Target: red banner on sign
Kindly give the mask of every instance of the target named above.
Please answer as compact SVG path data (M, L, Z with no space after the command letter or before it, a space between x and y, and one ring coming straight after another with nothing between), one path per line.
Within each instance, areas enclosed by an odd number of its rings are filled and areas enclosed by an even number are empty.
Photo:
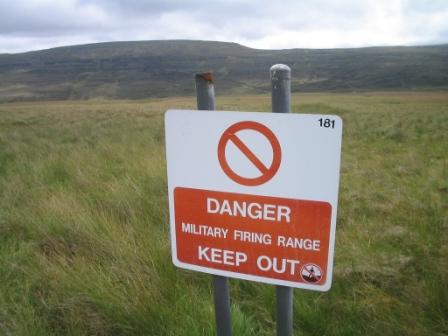
M325 284L328 260L331 214L331 205L326 202L301 200L221 192L177 187L174 192L175 222L177 258L182 263L200 266L207 268L281 280L319 285Z

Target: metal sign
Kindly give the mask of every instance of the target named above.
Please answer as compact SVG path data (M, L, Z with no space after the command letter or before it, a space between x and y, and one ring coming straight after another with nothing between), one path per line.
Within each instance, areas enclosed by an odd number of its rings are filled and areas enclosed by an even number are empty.
M332 275L342 130L342 121L338 116L295 114L274 114L251 112L221 112L178 110L169 110L165 116L172 255L174 264L182 268L230 277L286 286L324 291L330 288Z

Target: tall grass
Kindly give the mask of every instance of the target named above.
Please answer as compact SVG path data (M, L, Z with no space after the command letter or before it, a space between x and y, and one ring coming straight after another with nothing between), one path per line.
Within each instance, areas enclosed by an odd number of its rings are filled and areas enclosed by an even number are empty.
M0 334L9 335L213 335L215 328L210 276L177 269L171 263L169 243L164 144L163 113L167 108L194 108L196 102L188 97L144 101L20 103L0 104ZM344 120L344 134L340 198L333 288L327 293L295 290L295 335L447 335L448 328L448 93L373 93L369 94L316 94L294 95L293 111L339 114ZM275 292L272 286L236 280L231 280L233 324L235 335L271 335L275 333ZM228 110L269 111L269 96L218 97L218 108Z

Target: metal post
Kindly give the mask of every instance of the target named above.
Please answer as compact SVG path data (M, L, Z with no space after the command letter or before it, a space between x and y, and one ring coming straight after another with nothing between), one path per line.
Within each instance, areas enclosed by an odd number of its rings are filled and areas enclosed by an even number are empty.
M197 95L197 110L215 110L215 100L213 79L213 75L210 71L205 73L195 74L196 91Z
M272 91L272 111L275 113L290 113L291 109L290 99L291 93L291 69L286 65L280 64L276 64L270 68Z
M213 275L213 286L215 310L215 317L218 336L232 336L230 306L230 300L228 278L220 276ZM208 72L206 73L196 74L195 78L197 97L197 110L215 110L215 102L213 78L212 73Z
M279 64L271 66L270 70L272 89L272 111L276 113L290 113L291 109L290 97L291 95L291 70L287 65ZM293 287L277 286L276 291L277 317L277 336L293 336Z
M228 282L228 278L216 275L213 275L214 302L215 304L215 316L217 331L217 336L231 336L232 334L231 322L230 305L230 299Z

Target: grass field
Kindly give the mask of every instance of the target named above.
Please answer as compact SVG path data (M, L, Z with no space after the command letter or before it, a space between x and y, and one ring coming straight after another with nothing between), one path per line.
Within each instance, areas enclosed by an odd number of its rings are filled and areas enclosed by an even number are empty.
M174 268L170 256L164 145L163 112L169 108L195 108L193 97L143 101L103 101L0 104L0 335L214 335L214 319L210 276ZM338 114L344 119L344 131L340 194L333 288L327 293L295 290L294 325L296 335L448 335L448 93L404 93L324 94L294 95L293 111ZM275 291L273 286L231 280L233 324L235 335L275 335ZM230 110L268 111L271 103L268 96L218 97L216 108Z

